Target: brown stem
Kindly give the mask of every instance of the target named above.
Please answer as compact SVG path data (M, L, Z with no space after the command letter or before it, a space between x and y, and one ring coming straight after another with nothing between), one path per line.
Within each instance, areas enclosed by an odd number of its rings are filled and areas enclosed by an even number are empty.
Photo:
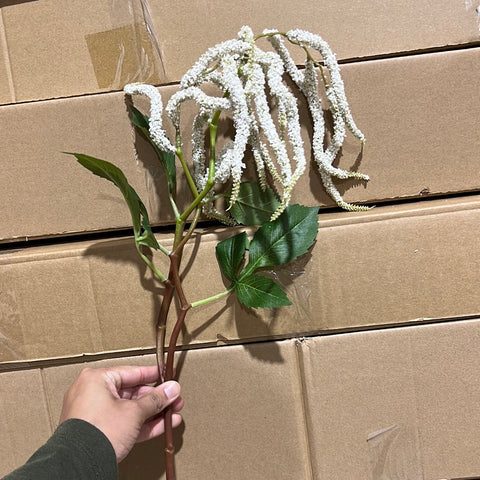
M159 379L159 383L165 383L165 363L164 354L165 346L166 326L168 314L175 290L175 287L171 279L171 271L169 277L165 283L165 290L157 320L156 327L156 356Z
M166 480L175 480L176 476L175 471L175 450L173 440L173 432L172 415L173 413L171 408L168 408L165 412L164 416L165 440L165 447L164 451L165 455L165 466Z
M186 315L192 306L187 301L181 283L179 268L184 244L179 247L170 254L170 261L169 284L170 286L168 292L176 292L180 302L180 311L170 337L164 373L165 381L173 380L174 376L174 358L179 335L183 327ZM175 480L175 449L173 439L172 408L168 407L165 411L164 423L165 429L165 456L166 480ZM171 298L167 305L170 306Z
M221 112L217 111L210 123L210 140L211 144L209 166L209 175L206 186L200 193L196 194L193 202L182 214L177 220L173 250L170 254L170 270L168 280L168 290L172 297L162 302L162 308L165 304L166 311L162 313L162 322L166 326L167 315L175 292L180 302L180 311L170 337L164 373L165 381L173 379L174 375L174 359L178 338L184 324L186 315L191 306L187 301L182 288L179 269L184 246L193 233L200 216L202 200L214 186L215 157L215 143L218 119ZM165 456L166 480L175 480L175 450L173 441L172 408L167 406L164 419L165 435ZM195 213L194 218L186 234L183 234L186 220L193 210ZM161 333L166 333L162 329ZM157 347L157 356L159 350Z

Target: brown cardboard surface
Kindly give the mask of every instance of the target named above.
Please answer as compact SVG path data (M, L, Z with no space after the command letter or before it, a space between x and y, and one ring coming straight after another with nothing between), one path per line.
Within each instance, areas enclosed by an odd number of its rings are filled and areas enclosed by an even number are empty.
M480 475L480 463L477 456L480 393L478 348L480 320L471 320L253 344L192 350L179 353L177 367L185 401L184 424L175 431L177 474L183 480L214 477L233 479L301 479L342 478L348 480L373 480L403 478L411 480L432 480L476 477ZM0 397L5 412L0 427L6 446L10 438L16 439L16 449L6 447L0 463L0 476L19 465L43 442L58 422L63 394L85 364L73 364L37 370L0 373L0 383L8 392ZM120 466L120 479L127 480L141 478L152 480L164 478L160 438L137 446ZM152 364L154 357L149 355L88 363L94 367L128 364ZM20 409L18 400L25 397L23 382L41 378L38 390L43 402L24 402ZM39 414L27 417L33 410Z
M1 18L2 54L1 63L6 66L10 79L8 95L1 89L0 103L13 103L122 89L125 84L134 81L160 82L163 77L161 61L147 33L140 0L125 2L113 2L106 0L95 0L85 7L85 2L78 0L60 1L41 0L28 2L11 2L0 10Z
M379 480L385 478L436 479L476 477L480 475L480 464L478 460L478 437L480 384L478 378L479 359L477 354L480 331L478 321L371 332L365 332L307 340L306 345L301 351L305 379L314 478L355 478Z
M162 48L167 78L171 81L179 80L185 72L207 48L227 39L234 38L242 25L250 25L256 34L267 28L283 31L298 28L319 34L328 42L339 59L348 59L442 47L448 45L456 45L480 41L477 2L458 2L454 5L449 0L411 2L411 4L386 2L380 0L368 1L358 0L352 1L344 0L320 3L307 0L296 1L294 8L288 0L270 0L259 3L254 0L239 2L234 1L204 0L193 3L188 0L182 0L175 3L175 14L171 15L170 7L163 2L150 1L154 24L162 40Z
M478 153L480 148L477 130L480 112L480 98L472 93L480 90L478 67L480 60L480 48L456 51L363 62L345 65L343 69L347 93L358 124L365 133L367 141L362 153L358 142L348 137L337 163L342 168L359 170L370 175L371 179L366 185L344 181L337 184L347 202L369 202L479 190ZM105 94L0 107L0 124L6 133L0 149L4 162L0 183L0 198L3 214L0 230L0 241L123 228L130 226L129 215L119 192L110 182L94 177L61 151L81 152L111 161L121 167L149 209L151 221L156 224L171 224L173 219L166 196L161 168L142 138L135 139L127 114L124 96L120 93ZM294 191L293 201L311 205L332 206L332 201L324 192L316 167L312 167ZM189 200L189 193L185 182L179 181L180 204ZM166 100L175 90L175 85L161 89ZM195 113L192 108L185 112L185 126ZM308 120L304 129L305 141L309 142ZM138 160L135 156L134 142L138 152ZM188 160L188 137L185 143Z
M150 208L154 206L161 208L166 222L172 222L172 215L163 208L169 204L165 194L156 195L156 191L152 184L152 178L158 178L160 184L163 176L157 160L143 156L141 161L136 161L133 134L122 94L107 94L102 95L34 103L26 105L11 105L0 108L0 124L5 133L2 151L5 160L2 176L2 201L5 217L2 223L4 230L3 238L21 238L51 233L64 234L102 229L120 228L131 224L130 216L123 199L114 185L94 177L77 164L74 158L61 152L81 152L112 161L120 166L131 183ZM148 192L153 191L150 203Z
M364 328L377 325L398 324L428 319L478 315L480 311L479 281L480 267L478 257L472 253L478 249L478 230L480 198L472 196L460 199L413 203L405 206L380 207L361 214L343 212L319 215L319 233L313 251L273 274L286 290L294 305L280 310L247 310L232 297L209 304L190 312L179 343L192 346L275 338L307 333ZM0 357L2 362L15 362L113 351L151 348L154 342L153 327L159 308L161 285L154 281L138 256L130 238L92 242L84 242L6 251L0 257L0 276L2 340ZM225 229L213 229L193 238L186 248L183 261L184 287L188 301L196 301L221 292L224 287L214 255L214 245L226 235ZM165 256L156 257L156 266L166 274ZM167 249L170 245L166 235L158 237Z
M38 0L27 2L9 2L1 8L1 64L7 65L10 81L7 89L0 87L0 103L20 102L121 89L128 81L176 82L206 49L224 40L234 38L242 25L250 24L258 34L266 28L290 29L301 28L320 34L329 42L340 60L462 45L480 41L477 2L452 2L447 0L412 2L408 5L386 4L382 1L346 0L322 4L304 0L297 2L293 8L288 0L259 2L209 1L162 2L158 0L119 2L104 0L91 1L86 9L82 0ZM166 77L162 73L162 66L155 53L157 41L163 57ZM154 41L146 35L145 22L156 35Z
M52 431L48 406L42 379L42 374L40 370L28 370L20 372L7 372L0 375L0 429L3 440L0 446L0 476L4 475L26 461L36 449L44 443Z
M301 407L301 396L295 350L292 343L271 343L263 345L251 345L246 349L238 345L232 348L190 351L180 355L180 373L184 387L183 398L189 406L184 409L184 426L179 429L176 437L178 478L236 478L241 472L242 478L306 478L307 464L304 426ZM131 479L141 477L145 479L161 478L163 473L162 465L161 440L137 446L133 454L122 463L120 479ZM62 399L62 393L80 369L79 365L47 369L44 371L46 392L54 422L58 422ZM115 360L115 364L154 362L153 356ZM103 365L108 362L98 362L93 365ZM209 429L215 424L215 434ZM251 458L250 462L245 463L245 458Z

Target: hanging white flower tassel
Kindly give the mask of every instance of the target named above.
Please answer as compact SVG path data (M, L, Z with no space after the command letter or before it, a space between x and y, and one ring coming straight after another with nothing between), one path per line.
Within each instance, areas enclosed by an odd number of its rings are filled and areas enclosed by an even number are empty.
M163 151L175 153L175 148L168 139L164 130L162 121L163 107L162 98L157 88L151 85L136 83L131 84L127 84L124 88L125 93L132 96L135 95L142 95L147 97L150 101L149 133L157 146Z

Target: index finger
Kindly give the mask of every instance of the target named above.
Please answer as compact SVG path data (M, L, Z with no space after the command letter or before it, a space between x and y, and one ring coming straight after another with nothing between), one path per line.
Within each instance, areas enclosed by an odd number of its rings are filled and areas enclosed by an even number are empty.
M107 368L105 370L105 374L114 382L115 386L118 390L124 388L133 387L153 383L159 379L158 368L155 364L151 366L123 366Z

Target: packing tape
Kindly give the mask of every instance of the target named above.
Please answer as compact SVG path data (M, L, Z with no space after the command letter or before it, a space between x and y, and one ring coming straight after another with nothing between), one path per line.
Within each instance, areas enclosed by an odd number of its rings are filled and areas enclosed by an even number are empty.
M128 83L139 82L153 84L166 83L166 77L158 39L148 7L147 0L129 0L120 2L112 1L112 22L116 27L108 30L86 35L85 39L88 50L99 89L120 90Z
M296 316L299 318L307 318L311 316L313 311L310 300L312 280L306 273L305 264L311 256L308 254L298 259L278 267L274 270L263 271L264 275L271 278L281 286L283 290L288 289L288 296L292 304L289 309L295 309Z

